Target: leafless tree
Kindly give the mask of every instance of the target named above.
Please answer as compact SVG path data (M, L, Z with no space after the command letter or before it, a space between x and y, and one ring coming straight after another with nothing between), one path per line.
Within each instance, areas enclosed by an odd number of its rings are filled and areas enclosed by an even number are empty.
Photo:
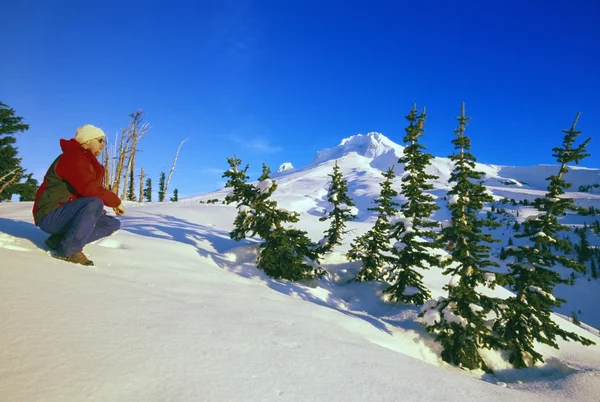
M149 123L143 123L143 111L139 110L136 112L129 115L133 118L128 127L128 134L126 144L126 148L128 152L127 164L124 168L124 175L123 192L121 195L122 199L126 198L128 182L130 172L135 172L135 158L137 149L137 145L139 141L146 133L149 127ZM135 177L132 175L133 185L135 187Z
M129 126L121 130L120 140L114 156L115 160L114 175L111 189L115 194L119 195L119 191L122 177L125 166L125 161L130 150L129 144L130 140L129 131Z
M166 194L168 194L168 189L169 185L173 172L174 172L179 153L182 146L189 138L190 137L188 137L180 143L174 158L173 164L167 179L164 192Z

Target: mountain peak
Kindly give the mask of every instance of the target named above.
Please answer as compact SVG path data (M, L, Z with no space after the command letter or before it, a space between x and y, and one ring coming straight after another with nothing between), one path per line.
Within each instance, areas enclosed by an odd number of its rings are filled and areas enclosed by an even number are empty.
M370 158L375 158L393 150L401 151L402 147L389 139L381 133L373 132L369 132L367 135L359 134L343 139L337 146L319 151L312 162L316 163L339 158L351 152L355 152L359 155Z

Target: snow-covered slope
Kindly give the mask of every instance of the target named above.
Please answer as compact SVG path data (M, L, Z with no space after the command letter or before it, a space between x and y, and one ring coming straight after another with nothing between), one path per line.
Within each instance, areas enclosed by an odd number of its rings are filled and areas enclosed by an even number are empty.
M496 375L462 371L441 361L440 348L416 321L418 308L384 301L378 283L347 283L357 265L344 263L341 252L334 253L323 264L330 274L322 280L298 283L270 279L255 267L257 243L252 241L237 243L227 236L236 212L234 206L179 204L128 205L121 232L86 247L86 252L96 263L96 267L84 267L52 259L43 247L44 234L31 223L31 203L0 204L0 395L1 401L189 401L196 400L219 401L335 401L398 400L421 401L594 401L600 391L600 344L591 347L560 341L560 350L539 346L548 361L528 370L513 370L500 354L489 352L486 358ZM447 279L437 271L425 272L425 280L435 296L440 294ZM325 229L315 216L305 215L300 223L313 237ZM595 339L600 339L557 316L560 326ZM369 225L354 222L350 226L359 235Z

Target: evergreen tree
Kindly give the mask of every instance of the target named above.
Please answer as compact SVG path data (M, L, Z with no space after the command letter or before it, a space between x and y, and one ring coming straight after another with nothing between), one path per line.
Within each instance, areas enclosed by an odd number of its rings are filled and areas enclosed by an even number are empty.
M134 171L132 168L130 171L128 187L127 196L127 200L130 201L136 201L135 191L134 186L135 185L134 180Z
M326 272L319 267L319 253L317 245L311 242L305 231L283 226L285 224L298 222L298 213L279 209L275 200L270 199L277 187L276 182L270 179L270 168L263 164L263 170L256 186L247 183L248 177L246 173L248 165L240 171L241 160L235 157L227 159L230 167L222 176L228 178L225 188L232 188L232 193L225 198L226 203L237 203L238 213L234 222L234 230L229 234L232 239L239 241L249 236L257 235L265 241L260 246L261 250L257 260L257 267L273 278L281 278L291 280L310 279L321 276Z
M165 172L161 172L160 174L159 183L158 200L159 202L163 202L165 199L166 194L165 191L165 181L166 177L165 176Z
M19 201L25 202L26 201L34 201L36 196L38 185L37 180L32 177L32 174L27 174L23 177L25 178L25 182L20 183L16 186L17 188L17 192L19 195Z
M382 174L385 179L380 185L381 189L379 197L373 202L378 205L367 210L378 212L378 216L374 226L366 233L362 236L356 238L346 256L349 261L362 260L362 267L354 279L358 281L375 280L379 278L381 271L391 260L390 229L390 219L395 216L397 212L397 208L400 204L394 201L394 197L397 197L398 192L392 188L393 179L396 177L392 166L388 170Z
M425 171L433 155L422 152L425 148L418 140L423 134L426 115L425 110L419 115L415 106L406 118L409 122L409 126L405 129L406 134L403 139L406 145L403 151L403 155L398 162L404 164L406 174L402 179L402 193L407 201L400 207L403 217L394 219L391 230L392 237L397 240L393 250L392 266L385 274L386 279L393 284L384 291L390 294L392 299L407 303L421 304L430 297L430 292L422 282L422 276L415 268L427 269L431 266L437 266L439 262L437 257L433 253L435 249L440 247L433 240L436 236L432 229L437 226L437 222L431 221L430 216L439 208L435 203L433 196L425 192L433 189L433 185L426 182L438 177L427 173Z
M23 118L15 115L15 111L7 105L0 101L0 201L11 200L13 194L20 194L20 201L30 201L34 199L38 185L37 180L33 179L32 174L26 174L21 164L21 158L18 157L18 149L13 145L17 142L14 134L27 131L30 128L28 124L23 123Z
M173 194L173 195L170 199L171 202L178 202L178 189L174 189Z
M551 319L552 308L560 306L566 300L554 297L553 292L555 285L570 282L552 268L558 264L582 273L585 267L577 261L550 250L549 244L553 244L559 250L566 251L572 249L568 240L557 239L559 232L571 229L559 223L558 217L566 215L566 211L574 207L573 199L560 197L572 185L565 181L564 175L568 172L567 163L577 163L588 155L585 150L590 138L577 147L573 147L577 136L582 133L575 130L578 114L570 130L562 130L565 134L561 148L553 148L553 155L560 164L558 174L548 177L549 185L545 197L535 203L541 214L523 224L523 232L515 237L529 239L531 245L522 245L507 251L517 259L509 264L509 276L515 296L505 300L505 308L493 328L497 336L497 347L508 350L510 362L517 368L523 368L544 360L541 354L533 349L535 341L557 348L556 337L580 342L585 345L594 344L590 340L562 329Z
M586 224L584 227L578 230L577 233L579 235L580 241L576 248L577 252L577 258L579 263L585 266L585 262L590 258L591 251L589 242L587 238L587 231L588 229ZM583 272L586 273L587 269Z
M486 204L494 200L482 182L483 172L476 170L476 159L470 152L470 139L464 132L470 118L465 116L463 102L458 128L454 130L457 136L453 141L455 152L449 157L455 165L448 182L455 184L448 194L451 198L448 207L451 213L451 224L443 228L440 235L443 242L455 245L450 250L450 258L442 260L443 274L451 276L452 280L444 288L448 293L448 297L429 302L423 307L420 315L428 331L436 334L436 338L444 347L442 354L443 360L460 367L490 371L477 350L488 345L491 329L485 325L486 317L497 304L497 300L480 293L476 288L480 286L495 287L495 275L485 268L500 266L490 260L491 247L487 244L497 242L491 235L482 233L484 228L500 227L495 221L478 217Z
M146 180L145 187L143 193L144 199L145 197L146 202L152 202L152 182L151 178L149 178Z
M348 184L343 175L336 161L332 173L328 175L331 179L327 196L328 202L332 204L333 208L327 215L320 218L320 222L331 220L330 228L325 231L325 241L322 248L324 252L331 251L335 245L341 245L341 237L348 233L345 227L347 222L357 218L350 208L355 206L353 201L348 195Z
M591 272L592 278L597 279L599 278L598 266L595 259L593 257L591 260Z

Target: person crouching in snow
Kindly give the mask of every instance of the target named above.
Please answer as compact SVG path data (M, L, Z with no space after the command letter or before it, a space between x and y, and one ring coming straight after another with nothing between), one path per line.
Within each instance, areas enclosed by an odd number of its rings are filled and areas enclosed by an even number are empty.
M97 160L104 146L105 135L102 130L89 124L77 128L75 137L69 140L61 139L60 144L63 153L55 159L48 170L41 185L38 189L32 211L35 224L43 231L52 235L44 241L48 247L55 252L54 257L66 261L90 266L95 264L82 252L85 245L115 232L120 228L120 221L113 217L105 215L104 206L112 207L117 216L123 215L125 210L119 197L114 193L106 189L102 185L105 169Z

